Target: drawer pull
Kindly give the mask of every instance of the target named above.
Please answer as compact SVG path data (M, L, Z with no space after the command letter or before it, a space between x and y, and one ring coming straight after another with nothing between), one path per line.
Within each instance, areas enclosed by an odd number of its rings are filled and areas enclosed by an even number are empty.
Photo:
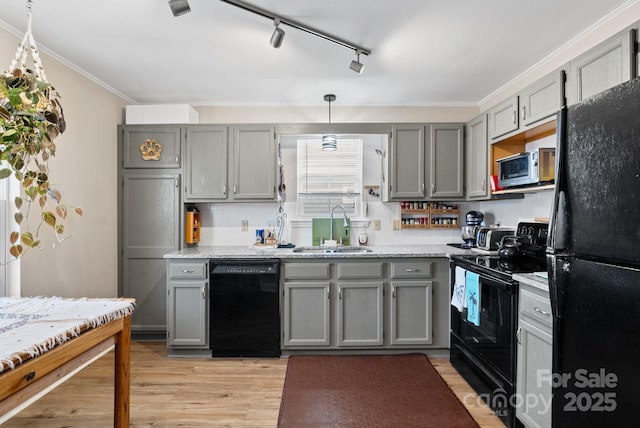
M405 272L419 272L419 269L405 269Z
M541 314L546 316L550 315L549 313L542 310L537 307L532 308L537 312Z
M522 328L520 325L517 329L516 334L517 343L520 345L522 344L521 339L521 334Z
M392 298L395 299L396 297L396 287L394 286L392 286Z
M190 270L186 269L185 269L181 272L186 273L194 273L194 270L192 269Z

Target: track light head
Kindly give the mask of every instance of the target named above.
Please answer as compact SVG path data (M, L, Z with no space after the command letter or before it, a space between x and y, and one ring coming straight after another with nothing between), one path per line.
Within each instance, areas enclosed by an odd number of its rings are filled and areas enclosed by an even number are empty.
M364 68L364 64L363 64L359 62L360 52L359 50L356 50L356 60L352 60L349 68L358 73L362 73L362 71Z
M275 28L270 41L271 46L275 48L279 48L282 44L284 37L285 33L284 30L279 27L280 21L279 19L275 19L274 22Z
M189 5L188 0L169 0L168 2L174 17L180 16L184 14L189 13L191 10Z

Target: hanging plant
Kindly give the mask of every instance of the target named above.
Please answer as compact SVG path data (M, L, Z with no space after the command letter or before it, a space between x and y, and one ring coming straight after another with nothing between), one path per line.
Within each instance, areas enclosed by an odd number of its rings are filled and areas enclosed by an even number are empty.
M51 227L58 242L63 241L64 223L68 213L68 206L61 203L62 197L61 193L51 186L48 164L49 159L56 153L55 138L65 131L66 125L58 94L53 86L47 81L31 31L31 1L27 1L28 21L27 31L10 67L10 71L0 76L0 152L3 163L0 169L0 180L13 176L20 182L23 196L15 197L16 213L14 217L20 231L10 233L10 254L18 259L26 249L39 247L41 243L40 234L42 226ZM32 231L30 219L34 204L37 208L39 217ZM27 51L31 53L35 71L26 68ZM74 208L77 214L82 215L81 208Z

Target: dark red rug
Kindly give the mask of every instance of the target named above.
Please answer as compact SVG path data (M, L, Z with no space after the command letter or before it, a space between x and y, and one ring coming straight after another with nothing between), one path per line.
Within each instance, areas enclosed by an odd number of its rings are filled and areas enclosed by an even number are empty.
M431 364L424 354L402 354L395 355L339 356L293 356L289 358L277 427L403 427L478 428L477 424Z

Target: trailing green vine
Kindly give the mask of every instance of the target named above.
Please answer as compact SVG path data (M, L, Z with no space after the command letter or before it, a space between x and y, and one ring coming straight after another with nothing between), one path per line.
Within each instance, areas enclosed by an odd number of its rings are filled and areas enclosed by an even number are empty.
M0 78L0 151L3 164L0 168L0 180L13 176L21 183L23 195L16 197L14 202L17 210L14 218L21 232L14 231L10 235L10 254L17 259L24 253L25 249L39 247L41 243L40 234L42 226L51 227L58 242L64 240L64 221L67 217L69 207L62 203L61 192L51 186L49 174L48 161L56 152L55 138L65 131L66 125L58 94L53 86L45 80L41 80L32 71L16 68L12 72L3 74ZM35 229L31 231L29 218L34 205L39 209L39 220ZM75 213L82 215L82 208L74 208Z

